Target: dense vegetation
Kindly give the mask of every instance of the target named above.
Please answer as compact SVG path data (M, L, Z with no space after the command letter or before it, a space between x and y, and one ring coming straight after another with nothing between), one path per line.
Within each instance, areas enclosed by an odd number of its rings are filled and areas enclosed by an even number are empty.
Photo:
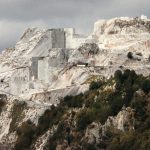
M49 129L56 127L53 134L49 136L49 140L45 146L45 150L55 150L57 145L62 144L65 150L69 144L79 150L81 149L90 150L98 149L119 150L150 150L150 126L149 103L150 79L141 75L137 75L134 71L126 70L123 73L119 70L115 72L114 77L104 81L100 80L101 79L91 82L89 91L75 96L67 96L61 100L59 105L56 107L52 106L50 110L46 110L44 114L39 118L38 124L36 127L32 122L28 121L24 123L19 127L17 131L18 135L18 139L16 145L16 149L22 148L23 150L32 148L37 137L43 134ZM122 107L130 107L135 110L135 130L128 130L123 132L114 128L107 129L105 136L104 138L103 136L101 142L92 145L80 140L85 134L86 127L93 122L99 122L104 125L109 116L115 116L121 111ZM139 90L143 90L143 94L137 94ZM115 88L111 88L114 86L115 84Z

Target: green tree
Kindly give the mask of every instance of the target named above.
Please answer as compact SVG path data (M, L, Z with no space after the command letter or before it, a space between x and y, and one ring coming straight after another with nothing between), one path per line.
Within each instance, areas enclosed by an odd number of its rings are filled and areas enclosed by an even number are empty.
M99 80L100 81L92 81L89 88L90 90L94 90L100 88L103 84L103 82Z
M27 121L22 123L22 124L17 130L18 137L16 142L15 149L16 150L21 150L19 149L24 150L29 149L32 142L33 138L34 135L36 130L36 126L29 120Z
M148 93L150 90L150 80L146 79L143 83L142 86L142 90L146 93Z
M121 70L117 70L117 72L116 70L114 76L117 83L118 80L121 84L122 82L122 74Z
M77 115L76 125L78 130L82 130L86 129L87 126L91 123L92 123L95 118L91 110L87 109L83 109L85 110L81 110Z
M132 52L128 52L127 56L129 59L133 59L133 53Z

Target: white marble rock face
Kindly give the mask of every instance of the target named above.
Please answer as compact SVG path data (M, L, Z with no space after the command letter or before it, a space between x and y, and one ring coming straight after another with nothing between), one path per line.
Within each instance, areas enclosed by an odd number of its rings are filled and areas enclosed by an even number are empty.
M3 84L2 88L6 85L5 91L8 91L15 95L35 93L39 91L41 92L45 87L50 90L55 89L63 88L74 85L79 83L74 82L74 75L73 70L77 67L81 70L78 78L82 77L83 71L85 76L90 76L89 70L91 70L96 74L102 75L108 77L111 75L122 65L124 69L127 68L132 68L138 73L142 73L145 75L147 75L149 71L149 63L148 58L150 54L150 20L142 15L141 18L133 18L125 17L115 18L108 20L100 20L95 23L93 32L91 35L87 36L76 34L73 28L52 29L48 29L30 28L26 30L20 39L16 44L14 49L8 49L3 52L0 57L0 77L1 79L5 78L5 85ZM127 57L127 54L130 50L133 53L134 59L130 61ZM69 84L64 84L64 81L60 81L65 75L66 82L72 80ZM55 87L57 83L59 80L59 86ZM101 68L106 68L102 71ZM85 68L86 64L89 66Z

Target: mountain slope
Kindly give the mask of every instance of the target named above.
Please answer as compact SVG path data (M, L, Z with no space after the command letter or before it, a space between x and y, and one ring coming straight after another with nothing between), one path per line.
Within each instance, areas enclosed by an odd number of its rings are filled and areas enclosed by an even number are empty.
M95 102L97 98L102 96L102 102L106 97L102 94L110 95L109 90L113 92L117 90L115 85L117 81L111 78L117 70L121 70L123 72L128 69L134 70L139 76L140 77L134 76L139 80L132 90L136 90L131 94L136 94L137 91L142 88L141 85L149 74L150 68L150 62L149 58L150 54L150 20L144 17L138 18L121 17L108 20L100 20L95 23L93 33L87 37L76 34L72 28L56 29L46 29L30 28L26 30L14 48L6 49L0 56L0 90L2 98L2 110L0 116L0 144L13 147L16 142L20 144L26 137L25 134L30 139L29 144L29 148L33 147L38 150L43 150L50 137L54 143L57 149L61 149L61 140L65 140L57 132L57 126L66 116L66 121L69 121L73 130L77 130L76 121L77 114L83 109L83 114L91 115L91 107L86 109L90 109L90 113L88 113L84 110L85 105ZM110 111L110 106L105 103L103 108L101 103L97 107L102 109L102 112L97 111L102 114L102 119L97 122L92 118L88 124L90 126L95 126L99 130L104 129L108 124L109 128L113 123L118 135L118 130L125 131L123 124L128 122L128 115L133 112L131 104L128 104L123 107L123 103L117 102L119 109L114 113L103 114L103 111ZM78 139L73 141L79 143L78 138L81 136L86 141L89 133L93 140L100 141L92 135L93 133L96 137L98 131L94 129L91 131L90 127L86 127L83 132L72 132L77 135L73 137ZM99 87L94 91L89 89L90 82L99 80L104 82L103 88ZM121 89L121 93L115 97L120 100L122 95L120 94L125 94L123 89ZM64 105L62 103L67 95L71 96ZM123 80L118 87L124 88ZM54 139L53 134L57 136L59 140ZM67 135L66 131L59 131L64 133L65 137ZM72 108L72 105L78 105L77 108ZM56 114L58 115L56 119L52 116ZM26 127L30 129L31 133L26 130ZM72 111L76 113L76 115L72 116ZM7 95L7 100L2 96ZM144 93L145 96L148 97L148 93ZM70 122L71 116L74 122ZM136 128L132 124L131 129ZM134 78L133 81L127 81L133 84ZM131 75L136 75L132 71ZM3 103L3 98L7 102ZM109 93L105 93L105 89ZM19 129L21 133L17 133ZM84 147L82 144L78 146ZM41 117L43 121L39 119ZM51 119L52 123L49 122Z

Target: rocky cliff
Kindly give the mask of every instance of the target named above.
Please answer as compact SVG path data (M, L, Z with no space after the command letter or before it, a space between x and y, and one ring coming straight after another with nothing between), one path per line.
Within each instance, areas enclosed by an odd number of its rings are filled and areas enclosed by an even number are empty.
M127 69L132 69L138 74L142 74L144 78L149 75L150 67L150 20L145 17L137 18L122 17L108 20L100 20L95 23L93 32L87 37L75 33L74 29L70 28L58 29L46 29L30 28L25 31L20 39L14 47L3 51L0 56L0 92L2 95L2 108L0 116L0 143L6 147L10 147L12 148L20 136L24 139L23 135L18 134L16 129L30 127L36 130L39 123L39 117L45 113L45 110L51 110L52 105L59 107L60 103L66 95L75 96L87 92L89 88L89 84L93 81L99 79L108 80L112 75L113 77L116 70L120 70L123 72ZM112 113L105 122L105 125L100 122L90 122L89 127L86 129L85 134L81 135L83 141L88 141L99 140L101 134L97 135L98 130L105 131L105 128L112 126L116 129L123 131L125 130L124 125L128 124L130 130L134 129L132 114L132 109L127 105L111 117ZM40 129L31 145L35 149L40 150L44 149L47 140L54 134L58 124L52 123L52 125L48 128L44 129ZM94 102L98 95L94 93L95 97L91 96L93 93L92 91L85 99L91 98ZM71 117L72 108L68 108L67 113L62 112L63 115L67 115ZM115 82L111 86L107 85L105 88L109 90L114 90ZM63 149L60 140L57 149ZM77 108L73 110L78 113L81 109ZM75 124L71 124L71 126L77 126L74 119ZM131 123L128 118L132 117ZM65 116L58 116L59 119ZM8 98L3 98L4 94ZM92 127L94 128L96 125L96 132ZM80 134L75 132L74 132L74 134Z

